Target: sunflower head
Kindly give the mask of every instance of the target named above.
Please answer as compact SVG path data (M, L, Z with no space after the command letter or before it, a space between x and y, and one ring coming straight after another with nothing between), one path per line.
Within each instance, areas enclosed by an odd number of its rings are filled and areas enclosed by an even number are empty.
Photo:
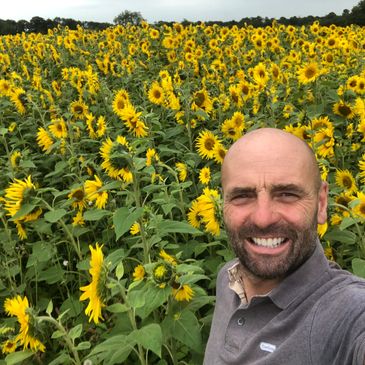
M170 281L172 277L173 273L172 267L169 263L165 262L160 262L154 267L153 272L153 277L154 281L158 284L164 284Z

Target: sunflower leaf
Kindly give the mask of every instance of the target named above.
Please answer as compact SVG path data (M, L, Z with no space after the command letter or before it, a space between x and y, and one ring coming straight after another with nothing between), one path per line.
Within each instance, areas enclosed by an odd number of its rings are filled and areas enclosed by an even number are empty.
M117 240L125 233L129 230L133 223L137 221L141 216L143 213L143 208L137 208L135 211L131 212L130 211L127 207L123 207L121 208L120 208L115 212L113 216L113 220L114 228Z

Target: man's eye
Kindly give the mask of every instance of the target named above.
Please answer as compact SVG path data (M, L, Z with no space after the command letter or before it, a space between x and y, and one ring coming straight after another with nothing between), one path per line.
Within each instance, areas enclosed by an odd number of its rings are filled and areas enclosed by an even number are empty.
M290 192L282 192L277 195L279 199L287 201L291 201L298 200L299 198L298 194Z

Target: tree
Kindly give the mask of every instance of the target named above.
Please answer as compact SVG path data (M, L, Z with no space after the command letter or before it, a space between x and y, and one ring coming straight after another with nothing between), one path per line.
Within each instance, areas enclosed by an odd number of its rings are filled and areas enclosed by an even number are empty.
M136 12L125 10L113 19L113 22L116 24L126 26L128 23L132 25L140 25L142 21L146 20L142 17L142 16L140 12Z

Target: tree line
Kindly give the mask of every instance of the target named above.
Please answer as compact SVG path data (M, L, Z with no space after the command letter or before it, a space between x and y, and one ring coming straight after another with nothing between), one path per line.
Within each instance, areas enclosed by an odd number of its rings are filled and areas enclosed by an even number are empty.
M238 21L233 20L229 21L209 21L203 22L208 25L215 24L230 27L234 25L241 27L247 25L258 27L271 25L274 20L278 21L281 24L299 26L313 23L314 21L318 21L322 25L330 25L345 26L353 24L365 26L365 0L362 0L350 10L345 8L340 16L332 12L323 17L313 16L298 17L294 16L289 18L281 17L279 19L259 16L255 17L246 17ZM75 29L80 26L86 29L95 30L104 30L114 24L106 22L84 21L80 21L69 18L63 18L57 17L53 19L45 19L36 15L29 20L22 20L17 21L0 19L0 35L23 33L47 33L48 29L52 29L59 26L71 29ZM129 24L139 25L144 19L140 12L134 12L126 10L114 18L113 23L123 25ZM197 24L202 22L194 22L184 19L182 25ZM174 22L159 21L154 24L158 26L165 24L170 25Z

